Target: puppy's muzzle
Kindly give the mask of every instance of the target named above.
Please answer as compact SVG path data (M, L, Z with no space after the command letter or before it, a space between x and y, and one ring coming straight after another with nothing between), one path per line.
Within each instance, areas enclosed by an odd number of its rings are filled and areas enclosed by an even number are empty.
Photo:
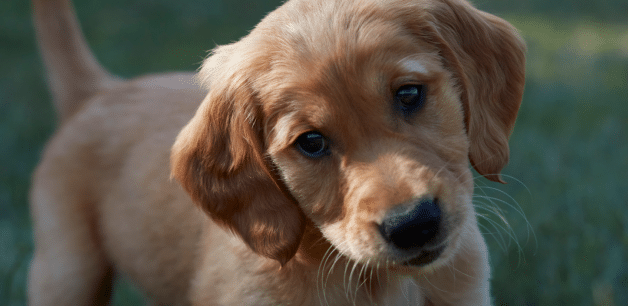
M439 256L444 247L439 245L442 235L442 214L438 199L423 199L415 200L405 205L401 205L387 215L379 226L380 232L388 244L392 247L402 260L403 264L417 266L423 265L431 262Z

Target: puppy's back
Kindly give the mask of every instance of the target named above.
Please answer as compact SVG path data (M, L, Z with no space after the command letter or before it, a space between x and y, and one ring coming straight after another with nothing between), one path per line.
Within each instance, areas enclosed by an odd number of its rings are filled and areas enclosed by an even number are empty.
M95 283L112 283L111 272L114 268L136 280L146 292L160 292L159 300L175 302L186 299L187 283L182 279L190 279L201 225L207 218L196 209L177 183L169 179L169 162L170 148L179 130L189 119L204 96L193 81L193 75L181 73L143 77L119 84L115 87L101 91L84 102L84 106L63 124L48 143L34 175L31 193L31 212L33 219L36 249L29 277L30 303L37 306L38 294L47 295L46 300L62 301L65 296L75 299L80 295L66 292L99 288ZM53 292L40 288L43 283L58 283ZM159 270L168 267L168 273Z

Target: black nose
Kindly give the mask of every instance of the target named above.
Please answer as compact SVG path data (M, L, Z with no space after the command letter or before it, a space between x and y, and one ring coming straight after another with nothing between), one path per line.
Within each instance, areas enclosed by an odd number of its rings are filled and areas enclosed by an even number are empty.
M390 243L402 250L410 250L423 247L433 239L438 233L441 220L441 212L437 199L421 199L414 202L410 209L399 213L392 213L386 217L380 226L380 230L384 238Z

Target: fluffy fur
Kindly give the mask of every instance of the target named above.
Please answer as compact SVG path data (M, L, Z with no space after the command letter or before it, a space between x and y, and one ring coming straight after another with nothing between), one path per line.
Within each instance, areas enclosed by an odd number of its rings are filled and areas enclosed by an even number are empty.
M31 202L36 248L29 275L29 300L31 305L106 305L115 273L127 275L156 304L189 305L408 305L490 305L489 268L486 245L478 229L472 202L473 184L469 164L490 180L501 181L499 173L508 161L508 138L514 125L524 86L525 45L514 28L502 19L477 10L464 0L290 0L263 19L251 33L236 43L216 48L203 64L196 79L190 74L153 75L126 81L110 76L94 59L84 41L68 0L34 0L34 14L38 37L61 122L34 175ZM434 245L409 253L394 247L377 228L418 199L437 199L442 216ZM395 91L408 83L422 85L426 92L424 105L412 115L404 115L394 107ZM323 157L306 157L296 146L299 136L312 130L323 134L330 150ZM420 264L408 264L413 258L435 254Z

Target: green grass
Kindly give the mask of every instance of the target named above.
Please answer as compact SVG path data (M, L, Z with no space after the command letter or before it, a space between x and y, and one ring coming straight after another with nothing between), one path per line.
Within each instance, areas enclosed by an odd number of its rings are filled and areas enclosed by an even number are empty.
M628 96L628 24L606 24L585 18L581 21L518 15L509 19L521 30L529 44L528 78L524 101L511 143L512 155L510 164L505 171L523 182L531 193L523 192L519 183L502 188L521 205L536 235L536 242L522 247L522 262L519 262L518 247L510 247L506 253L492 252L495 275L493 285L496 302L511 305L626 305L628 300L628 203L625 198L628 185L628 108L626 104ZM525 226L520 219L512 229L520 236ZM511 266L511 271L498 271Z
M628 4L624 1L545 0L517 1L475 1L479 7L503 16L520 29L529 46L525 96L516 127L511 139L511 162L504 171L508 186L477 179L477 195L486 195L475 202L488 219L480 221L489 245L493 270L492 288L496 305L628 305L628 109ZM32 244L27 202L30 175L45 142L53 131L55 120L31 26L28 1L0 1L0 305L25 305L25 277L32 250ZM172 1L120 0L104 1L83 0L75 2L85 32L96 55L110 71L123 76L174 70L194 70L208 49L237 39L248 32L279 1ZM114 295L114 305L137 305L142 298L124 281ZM507 224L484 208L498 207Z

